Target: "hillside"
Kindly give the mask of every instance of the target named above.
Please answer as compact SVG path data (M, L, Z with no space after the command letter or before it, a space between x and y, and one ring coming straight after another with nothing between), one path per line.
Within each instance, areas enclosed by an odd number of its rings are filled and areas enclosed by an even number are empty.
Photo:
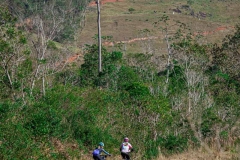
M157 1L150 1L140 0L136 1L129 0L115 1L103 1L101 8L101 26L102 36L106 37L103 41L103 45L107 47L110 51L120 47L124 52L133 53L145 53L154 54L156 59L163 59L159 66L159 70L162 70L166 65L167 58L164 58L167 53L167 44L164 38L166 34L161 28L165 24L161 23L156 27L153 22L158 22L163 15L167 15L169 17L168 26L168 36L170 37L176 33L179 28L176 24L176 22L184 23L193 35L202 35L203 37L200 43L220 43L222 38L234 30L235 22L239 20L238 7L239 9L239 1L236 0L232 1L221 1L217 0L211 1L189 1L185 0L171 1L167 0ZM96 3L91 2L88 7L85 18L85 26L78 37L77 44L83 49L85 44L91 44L96 43L97 27L97 15L96 10L97 8Z
M92 151L100 142L104 142L104 148L113 155L107 159L118 160L122 158L118 148L127 136L134 149L130 155L133 160L183 160L188 159L192 160L239 159L240 147L240 29L239 0L101 0L102 58L102 71L99 73L99 47L97 41L97 23L96 2L87 0L46 0L38 1L0 0L0 152L0 159L7 160L38 159L63 160L85 160L92 159Z
M174 1L168 0L150 1L140 0L124 0L120 1L104 2L101 8L101 18L102 36L112 36L111 41L117 43L117 42L130 43L126 47L128 48L128 52L146 52L146 44L151 46L150 52L159 52L159 50L164 50L166 45L161 45L163 40L164 35L159 27L154 27L153 23L159 20L161 16L165 15L169 16L170 21L169 26L175 25L175 21L179 21L188 25L192 32L199 32L203 34L206 42L219 42L219 39L223 38L227 33L231 32L238 18L239 1L236 0L232 1L221 1L217 0L209 1L208 0L187 2L187 0L176 0ZM79 37L85 37L80 39L79 42L80 46L94 43L93 37L97 34L97 25L96 4L90 2L86 14L85 26ZM174 27L169 27L170 35L176 32L177 28L173 26ZM147 42L142 42L137 38L145 38L149 37L150 40L146 39ZM150 31L147 33L141 33L145 29ZM128 11L132 9L134 11ZM156 37L152 39L151 37Z

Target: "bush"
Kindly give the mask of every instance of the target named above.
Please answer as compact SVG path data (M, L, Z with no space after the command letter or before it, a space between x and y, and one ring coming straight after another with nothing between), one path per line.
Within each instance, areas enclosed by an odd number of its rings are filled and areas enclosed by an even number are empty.
M56 133L59 129L61 120L61 116L58 112L58 111L50 107L46 108L37 109L39 110L31 115L28 122L25 125L26 128L32 132L34 136L46 136L44 135L51 136L56 134L60 134L61 133Z
M99 74L98 69L98 46L94 44L95 45L87 45L87 49L86 47L87 54L84 55L84 64L82 64L80 71L80 85L83 86L108 86L110 89L114 84L114 82L117 77L118 67L118 62L120 62L122 58L122 53L117 51L109 52L103 47L102 50L102 73Z
M135 9L134 8L130 8L127 10L131 13L135 11Z
M179 135L176 136L171 134L165 138L163 142L163 147L166 151L166 152L171 154L174 153L180 153L187 149L188 148L187 141L188 143L187 138L183 137Z
M148 87L143 84L139 82L134 82L132 83L127 83L124 85L124 89L129 92L130 96L136 98L143 98L145 96L151 95L150 94Z

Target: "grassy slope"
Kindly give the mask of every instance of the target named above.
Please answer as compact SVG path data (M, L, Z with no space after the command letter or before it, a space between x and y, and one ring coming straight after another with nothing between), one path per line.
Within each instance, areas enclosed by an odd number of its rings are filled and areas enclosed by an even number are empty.
M219 42L219 40L233 28L231 28L216 32L211 32L217 30L221 26L234 26L239 14L238 10L240 6L240 2L236 0L221 1L217 0L207 0L195 1L195 3L189 6L194 10L195 14L199 12L199 11L213 15L210 17L199 19L190 15L188 11L181 9L182 13L180 14L173 14L172 9L181 8L181 6L187 4L187 0L147 0L149 1L143 0L126 0L122 2L107 3L101 6L101 20L102 36L113 36L113 41L124 41L140 37L148 36L140 34L140 30L146 29L150 30L149 36L163 36L160 29L153 27L153 22L157 21L165 12L170 18L172 24L174 20L178 20L188 25L194 31L205 31L210 34L204 38L209 42ZM79 35L80 39L78 43L81 46L87 43L93 43L96 41L92 38L97 32L97 21L96 6L90 6L86 16L86 25L81 34ZM165 45L162 39L160 38L147 43L137 41L126 46L128 52L144 52L144 47L142 46L149 44L154 51L157 52L163 49L165 50ZM130 8L134 8L136 10L131 13L127 10ZM174 33L176 28L172 28L172 32Z

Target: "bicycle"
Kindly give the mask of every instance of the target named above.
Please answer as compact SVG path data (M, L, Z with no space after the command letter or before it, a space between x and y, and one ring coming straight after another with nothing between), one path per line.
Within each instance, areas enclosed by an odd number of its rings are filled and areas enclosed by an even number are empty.
M101 160L106 160L108 156L112 156L110 155L101 155L99 156L103 159Z

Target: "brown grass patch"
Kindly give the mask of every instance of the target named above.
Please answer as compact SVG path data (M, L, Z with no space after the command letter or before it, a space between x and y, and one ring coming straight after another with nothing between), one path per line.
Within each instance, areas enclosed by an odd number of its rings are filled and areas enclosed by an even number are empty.
M113 36L112 42L129 41L140 38L144 38L139 33L140 30L146 29L150 30L149 36L162 37L162 33L160 29L153 26L153 22L157 21L163 14L167 14L171 20L170 25L172 25L176 21L180 21L186 24L188 24L192 31L197 32L197 31L202 32L205 36L205 41L211 42L215 42L220 40L228 33L229 29L223 30L219 32L214 31L219 27L226 26L235 26L232 22L239 14L236 10L236 3L229 3L229 4L222 2L218 4L219 12L223 13L218 17L229 17L233 15L231 23L222 21L217 19L207 18L200 19L193 17L189 15L181 14L172 14L172 9L187 3L184 1L175 1L171 0L163 2L157 1L153 1L139 0L135 2L130 0L121 1L121 3L117 3L117 0L108 0L106 1L102 0L103 5L101 9L101 27L103 36ZM97 33L97 15L96 10L89 10L86 15L86 25L82 32L79 36L81 37L78 43L81 47L85 44L92 44L97 42L93 38ZM128 48L131 51L139 51L140 46L136 43L135 45L129 45ZM226 4L228 8L231 8L236 12L232 13L226 12L225 6ZM163 42L157 38L154 43L158 44ZM128 12L129 8L133 8L136 9L132 13ZM208 8L211 7L215 7L214 3L210 3ZM204 6L195 9L203 10ZM114 3L106 3L108 2L116 2ZM92 8L96 8L95 6L91 6ZM173 31L174 33L176 28L174 28Z

